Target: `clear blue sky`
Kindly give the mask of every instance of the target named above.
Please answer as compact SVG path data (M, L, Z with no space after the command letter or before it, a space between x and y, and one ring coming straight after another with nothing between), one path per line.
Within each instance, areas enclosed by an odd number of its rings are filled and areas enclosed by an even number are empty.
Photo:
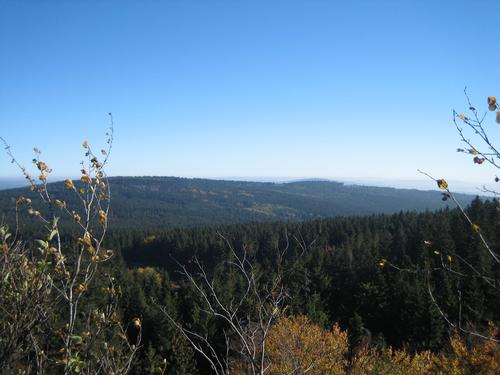
M114 112L116 127L115 147L109 171L113 175L242 176L341 177L345 178L418 179L417 167L436 175L464 181L484 181L494 172L477 166L454 150L461 144L450 120L452 108L466 109L462 92L466 84L473 99L486 109L486 95L500 95L500 50L498 46L500 3L496 1L236 1L12 1L0 1L0 135L7 139L20 159L29 165L32 146L38 146L57 176L78 175L82 139L97 146L103 143L108 111ZM0 176L18 175L3 153L0 157ZM500 133L491 118L492 134Z

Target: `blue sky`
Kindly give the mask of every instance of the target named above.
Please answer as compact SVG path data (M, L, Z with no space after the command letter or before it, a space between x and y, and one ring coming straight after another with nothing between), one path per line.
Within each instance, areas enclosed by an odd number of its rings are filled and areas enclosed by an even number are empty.
M454 151L461 144L451 122L451 109L466 109L462 90L467 85L474 101L485 108L487 95L500 95L498 32L500 5L497 1L138 1L17 1L0 1L0 135L7 139L19 159L29 165L32 147L37 145L56 176L77 175L84 138L97 147L104 143L108 111L114 112L116 137L114 151L108 172L112 175L165 175L206 177L247 176L358 178L396 180L421 178L415 170L419 167L434 175L473 183L488 181L495 172L484 166L475 166L469 158ZM2 153L0 157L0 176L17 176L17 172ZM492 137L500 132L490 115Z

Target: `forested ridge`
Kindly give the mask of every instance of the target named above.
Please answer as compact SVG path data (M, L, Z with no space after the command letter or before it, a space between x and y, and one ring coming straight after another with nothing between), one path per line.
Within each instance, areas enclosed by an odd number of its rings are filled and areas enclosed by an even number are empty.
M227 224L257 221L298 221L337 216L360 215L416 210L421 211L447 207L450 202L442 202L440 192L351 185L329 181L301 181L285 183L272 183L179 178L173 177L113 177L109 179L113 203L110 212L110 223L113 228L119 227L132 228L139 222L141 226L155 228L196 226L211 224ZM14 210L13 201L22 194L35 200L37 196L23 189L0 190L0 214L11 216ZM62 183L53 183L48 186L56 195L70 204L75 202L76 197L65 189ZM471 202L473 196L457 193L457 199L464 204Z

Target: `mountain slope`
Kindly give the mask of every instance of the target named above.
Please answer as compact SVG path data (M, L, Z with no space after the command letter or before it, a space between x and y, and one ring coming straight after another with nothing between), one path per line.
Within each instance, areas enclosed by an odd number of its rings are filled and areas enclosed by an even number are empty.
M326 217L414 211L432 210L446 207L439 192L350 185L328 181L304 181L284 183L274 183L196 179L169 177L114 177L109 180L112 191L112 212L110 216L113 225L122 227L138 225L143 226L191 226L209 224L238 223L253 221L292 221ZM31 193L26 189L11 189L0 191L0 213L7 214L13 210L13 198L23 194L27 196ZM50 189L56 196L68 201L71 206L71 195L63 189L63 183L50 184ZM460 194L458 198L467 204L474 196Z

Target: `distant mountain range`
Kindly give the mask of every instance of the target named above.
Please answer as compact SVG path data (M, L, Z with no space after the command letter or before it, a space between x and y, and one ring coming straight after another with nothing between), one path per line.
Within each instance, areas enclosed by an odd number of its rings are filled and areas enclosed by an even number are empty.
M404 211L419 211L440 209L445 207L450 203L442 201L440 192L353 185L323 180L301 181L281 183L214 180L170 177L113 177L109 180L112 191L112 212L110 216L113 225L123 227L138 225L156 227L194 226L212 224L240 223L254 221L295 221L326 217L377 214ZM26 196L32 194L27 188L0 190L0 213L5 216L13 213L13 198L22 194ZM64 190L62 182L50 183L50 189L55 195L67 201L71 207L72 202L71 194ZM457 199L466 204L475 197L471 195L459 194Z
M246 177L236 176L224 177L200 177L203 179L233 181L258 182L289 183L287 182L317 181L334 181L341 182L347 185L358 185L380 187L391 187L399 189L407 189L428 190L433 187L433 182L427 178L415 179L380 179L364 177L355 178L351 177L325 178L297 177L283 177L261 176ZM482 188L486 182L476 182L447 179L454 192L476 195L479 194L489 195L484 192ZM0 177L0 190L10 189L20 187L25 187L27 184L25 178L13 177ZM52 176L51 181L61 181L67 178ZM488 183L485 184L491 188ZM490 185L495 183L492 181ZM493 190L497 187L492 187Z
M10 189L15 188L26 186L27 186L27 181L23 178L0 178L0 190Z

